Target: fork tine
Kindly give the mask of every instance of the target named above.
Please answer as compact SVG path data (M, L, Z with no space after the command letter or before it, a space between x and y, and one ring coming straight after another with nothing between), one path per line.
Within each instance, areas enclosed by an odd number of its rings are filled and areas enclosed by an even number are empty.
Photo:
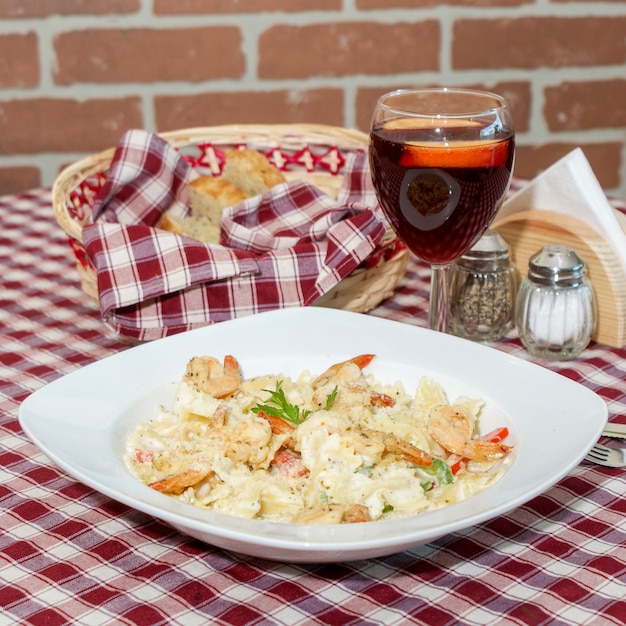
M611 453L612 449L608 447L598 443L597 443L593 446L592 450L596 455L608 457Z
M613 468L626 466L626 450L613 448L609 448L600 444L595 444L585 458L587 460L602 465Z
M610 450L607 448L596 443L588 453L586 458L592 460L596 462L601 462L606 461L609 455Z

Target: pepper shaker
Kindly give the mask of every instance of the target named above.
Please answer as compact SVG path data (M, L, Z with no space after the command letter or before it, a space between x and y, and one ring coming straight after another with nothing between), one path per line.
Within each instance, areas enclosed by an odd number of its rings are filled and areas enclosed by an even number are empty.
M507 243L496 230L488 230L478 242L463 256L453 264L450 279L450 333L469 339L481 341L494 341L503 336L513 325L515 298L518 283L516 270L509 257L509 248Z
M571 248L563 245L547 245L530 258L528 274L521 284L517 300L516 324L521 341L532 355L551 360L566 360L576 357L588 344L595 327L595 299L591 283L586 277L585 261Z

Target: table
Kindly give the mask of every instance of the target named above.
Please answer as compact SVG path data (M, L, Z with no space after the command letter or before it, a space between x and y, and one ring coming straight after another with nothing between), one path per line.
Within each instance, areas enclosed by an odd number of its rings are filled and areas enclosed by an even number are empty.
M184 624L399 624L622 624L626 614L626 469L608 469L583 462L549 491L502 517L406 552L384 558L328 565L289 565L239 556L182 536L167 526L87 488L53 465L26 437L18 424L18 406L30 393L62 375L101 358L129 348L101 322L97 307L82 293L64 234L54 221L48 188L0 199L0 336L0 624ZM607 401L611 420L626 422L626 350L591 344L578 360L557 364L538 362L591 388ZM429 270L412 260L397 293L370 314L425 326ZM513 331L493 347L530 360Z

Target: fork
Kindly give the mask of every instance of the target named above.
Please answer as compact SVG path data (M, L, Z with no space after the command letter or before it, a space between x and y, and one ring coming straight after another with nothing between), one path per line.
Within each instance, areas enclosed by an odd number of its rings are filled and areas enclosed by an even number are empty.
M599 444L595 444L585 458L588 461L601 465L614 468L619 467L626 467L626 449L612 448Z

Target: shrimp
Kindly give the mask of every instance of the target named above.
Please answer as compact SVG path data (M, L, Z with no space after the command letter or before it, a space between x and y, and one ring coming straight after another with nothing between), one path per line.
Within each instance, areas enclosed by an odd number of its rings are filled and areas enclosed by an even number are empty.
M402 440L393 434L375 430L358 428L351 432L351 437L349 440L356 453L366 458L371 459L373 463L378 463L385 455L395 455L412 464L425 467L429 467L433 465L433 461L431 455L415 446L408 441Z
M188 362L184 378L193 385L194 389L219 399L224 398L233 394L240 389L241 381L239 362L232 355L225 355L223 365L215 358L206 356L200 357L194 357Z
M383 407L391 407L395 406L395 399L387 394L379 392L372 390L368 390L370 398L370 403L372 406Z
M286 436L281 445L281 448L293 451L298 451L298 445L294 438L291 435L295 432L295 427L281 418L269 414L262 410L257 411L257 417L267 421L270 427L272 435L280 436L284 435Z
M224 427L228 413L228 404L221 402L217 407L213 414L210 416L209 421L212 427L216 429Z
M296 479L309 476L310 472L303 464L301 458L292 452L281 448L276 453L270 464L275 471L276 475L282 478L288 479Z
M362 375L362 371L374 358L375 354L363 354L343 362L338 363L333 365L315 379L312 385L313 389L317 390L331 384L338 385L342 385L345 390L352 394L363 394L369 398L369 404L373 406L382 407L391 407L395 405L395 399L386 394L370 389Z
M313 388L317 389L324 386L329 383L350 382L355 382L360 377L360 371L368 365L376 355L370 354L363 354L346 361L335 364L331 366L323 373L316 378L313 383ZM358 370L354 369L354 365L358 366Z
M157 491L167 494L180 494L187 488L196 484L205 478L211 473L210 471L195 469L190 469L164 479L149 483L148 486Z
M372 521L372 519L368 507L360 504L349 504L343 513L341 519L341 523L360 523Z
M249 421L241 421L228 431L226 444L225 455L233 461L247 463L253 465L258 465L263 463L267 458L269 453L272 434L270 426L263 420L254 419Z
M283 419L274 415L270 415L266 412L262 410L258 410L257 415L260 418L266 420L269 424L273 435L288 434L294 432L294 426Z
M419 466L428 467L433 466L433 460L431 455L410 443L406 441L399 439L393 434L385 434L383 441L386 453L394 454L398 455L408 462Z
M472 420L463 407L458 406L441 405L433 409L429 417L428 428L429 433L434 440L447 451L455 455L477 461L485 461L498 459L507 456L513 448L499 442L486 441L472 438L474 428Z

